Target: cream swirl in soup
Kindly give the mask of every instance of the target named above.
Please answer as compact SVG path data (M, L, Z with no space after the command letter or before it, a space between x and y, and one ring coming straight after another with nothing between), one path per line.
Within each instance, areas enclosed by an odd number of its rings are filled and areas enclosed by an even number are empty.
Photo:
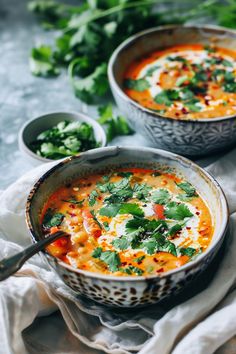
M164 116L179 119L198 119L222 117L236 114L236 52L225 48L215 47L205 47L199 44L193 44L191 45L180 45L168 48L161 51L156 51L132 63L125 74L124 81L124 90L127 95L135 101L145 107L153 110Z

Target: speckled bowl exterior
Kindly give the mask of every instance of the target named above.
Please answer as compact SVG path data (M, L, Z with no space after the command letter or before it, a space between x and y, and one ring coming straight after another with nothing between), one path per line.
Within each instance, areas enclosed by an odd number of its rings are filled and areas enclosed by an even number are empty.
M50 255L45 251L41 253L43 257L65 283L77 293L106 305L122 307L132 307L156 303L166 297L174 294L185 287L193 278L202 273L217 253L224 239L228 221L228 207L223 193L217 182L207 173L194 163L180 156L164 151L150 148L130 147L106 147L88 151L80 155L63 160L40 178L31 191L28 198L26 210L26 217L28 226L33 242L37 242L43 237L40 225L39 216L45 203L50 195L59 187L71 183L74 179L92 174L122 167L135 167L156 169L164 167L172 168L178 174L185 178L195 186L210 208L215 230L212 241L208 249L195 260L179 268L158 276L140 277L123 276L119 277L99 274L73 268L65 263Z
M213 44L223 47L235 50L236 46L236 31L214 26L165 26L147 30L131 37L121 44L114 52L109 62L108 71L109 83L116 102L121 111L127 118L131 126L152 141L153 146L187 156L201 156L220 151L233 146L236 142L236 110L234 116L190 120L182 119L175 120L175 119L164 117L153 111L142 106L128 97L124 92L122 88L124 74L128 66L137 59L155 50L162 49L179 44L186 44L199 43L205 45Z

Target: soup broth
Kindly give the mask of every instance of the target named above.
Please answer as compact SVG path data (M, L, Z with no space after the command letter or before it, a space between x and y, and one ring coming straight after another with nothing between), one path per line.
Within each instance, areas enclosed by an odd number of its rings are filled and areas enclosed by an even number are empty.
M49 253L76 268L92 272L120 276L139 276L160 275L165 272L178 268L190 261L206 250L211 241L213 232L212 220L208 207L193 185L170 171L152 170L136 168L115 170L104 174L92 175L75 181L70 185L62 187L52 194L45 205L40 218L43 231L46 235L61 230L67 232L70 236L60 238L46 248Z

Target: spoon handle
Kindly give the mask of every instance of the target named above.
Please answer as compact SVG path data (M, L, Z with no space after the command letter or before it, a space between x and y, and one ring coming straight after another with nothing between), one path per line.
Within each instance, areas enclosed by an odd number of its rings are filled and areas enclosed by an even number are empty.
M4 280L13 274L20 269L27 260L40 251L45 247L57 239L63 236L67 236L66 232L61 231L59 231L43 239L36 243L31 245L22 251L8 258L6 258L0 261L0 281Z

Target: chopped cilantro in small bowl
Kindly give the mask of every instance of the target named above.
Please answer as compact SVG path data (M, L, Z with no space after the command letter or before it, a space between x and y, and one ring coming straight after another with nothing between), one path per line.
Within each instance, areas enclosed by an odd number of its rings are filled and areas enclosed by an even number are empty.
M31 161L38 162L47 162L52 160L56 160L81 153L88 150L106 145L106 136L103 129L99 123L81 113L59 112L44 115L34 119L26 123L21 130L19 134L19 145L21 152L31 158Z

